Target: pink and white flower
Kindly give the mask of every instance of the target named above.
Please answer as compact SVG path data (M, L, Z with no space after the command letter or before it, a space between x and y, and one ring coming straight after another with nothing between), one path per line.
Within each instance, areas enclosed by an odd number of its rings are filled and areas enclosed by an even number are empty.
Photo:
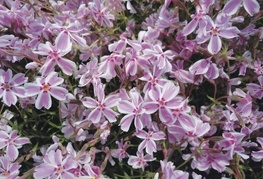
M52 103L51 96L60 101L66 99L66 95L68 92L68 90L64 88L59 86L60 85L64 82L64 79L59 77L57 73L55 72L51 72L48 76L44 77L37 77L35 81L35 83L27 83L25 84L26 92L26 96L37 96L36 102L35 103L35 107L38 109L42 109L40 108L45 107L47 109L51 108Z

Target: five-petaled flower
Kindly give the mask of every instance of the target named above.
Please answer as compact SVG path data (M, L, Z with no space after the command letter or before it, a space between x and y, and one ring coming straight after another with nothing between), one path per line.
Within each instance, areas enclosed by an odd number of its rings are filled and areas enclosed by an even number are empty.
M34 96L38 95L36 101L35 106L37 109L41 109L42 107L46 107L44 108L48 109L51 107L52 103L51 96L52 96L58 100L64 100L66 99L66 95L68 92L68 90L62 87L61 87L57 85L61 85L64 81L64 79L60 77L57 76L59 75L55 72L51 72L49 75L43 78L44 77L37 77L35 81L37 82L35 83L27 83L25 84L26 92L26 96Z
M0 149L2 149L6 147L6 153L9 157L11 160L15 160L18 156L19 154L18 149L22 147L25 144L30 143L29 139L25 137L19 137L17 133L17 131L11 131L9 135L6 131L0 131Z
M12 77L13 74L11 70L9 69L6 71L0 69L0 98L3 98L3 103L10 107L11 105L15 105L17 102L17 97L24 97L25 90L23 86L20 86L27 81L27 78L24 74L20 73L17 74Z
M101 84L99 85L98 85L96 93L97 99L96 101L94 98L88 97L83 98L82 102L84 106L91 109L93 108L93 109L88 116L87 119L83 120L82 124L84 124L89 121L91 121L95 124L99 123L102 117L105 116L111 123L117 121L116 116L119 114L111 109L111 108L117 106L119 99L116 95L110 95L106 97L105 96L104 92L105 86Z

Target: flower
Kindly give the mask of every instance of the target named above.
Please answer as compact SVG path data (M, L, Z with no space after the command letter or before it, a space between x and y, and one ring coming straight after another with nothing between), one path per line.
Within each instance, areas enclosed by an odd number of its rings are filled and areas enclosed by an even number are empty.
M97 100L94 99L90 97L84 97L82 100L83 105L88 108L93 108L93 109L85 120L82 121L82 124L86 123L87 121L91 121L95 124L99 123L101 119L102 115L104 116L112 123L116 121L116 116L119 114L111 109L111 108L118 105L119 100L120 99L115 96L117 95L110 95L106 97L105 96L104 92L105 86L101 84L99 85L98 85L96 93L97 99Z
M41 164L35 168L35 170L34 175L33 173L34 178L42 179L43 178L59 178L68 179L76 177L69 171L75 168L77 168L77 163L68 155L65 157L63 157L61 150L57 149L56 151L54 150L49 151L43 159L44 163Z
M177 96L179 92L179 86L175 86L172 82L169 81L161 88L157 86L155 90L151 90L147 93L146 98L147 96L146 101L143 106L146 110L147 115L148 114L152 114L158 110L159 110L159 115L160 119L163 123L167 125L172 123L176 121L172 114L172 109L175 109L181 107L181 103L182 101L181 97Z
M14 160L12 160L7 156L1 156L0 159L0 178L9 179L13 179L17 178L17 177L19 174L19 168L22 166L15 162L13 163L12 161Z
M66 95L68 92L68 90L62 87L57 86L60 85L63 83L64 79L57 76L59 75L55 72L51 72L48 76L44 77L37 77L35 81L37 82L35 83L27 83L25 84L26 92L26 96L31 97L29 96L34 96L38 95L35 103L35 107L40 110L43 106L44 107L47 109L49 109L51 107L52 103L51 96L52 96L58 100L64 100L66 99Z
M142 168L143 172L145 168L145 167L149 165L146 163L154 160L156 159L152 157L154 156L148 154L144 155L141 152L137 151L136 155L138 156L131 155L128 160L128 164L132 166L135 169Z
M261 161L263 158L263 137L259 137L258 136L257 141L260 145L261 146L259 151L252 151L252 155L251 153L252 156L252 159L257 162Z
M146 110L142 107L143 103L143 99L139 92L134 88L129 91L129 92L131 99L127 100L121 100L118 105L118 108L119 112L123 114L127 114L121 120L120 125L122 130L126 132L128 131L133 120L134 120L134 123L136 130L140 130L144 128L143 124L144 120L148 121L151 120L150 117L150 115L145 113Z
M149 131L147 132L143 130L138 130L135 135L139 138L144 139L139 145L138 147L138 151L141 152L142 152L145 147L147 153L151 155L152 155L154 154L152 153L157 151L157 149L155 141L164 140L166 135L161 131Z
M17 74L12 77L13 74L11 70L9 69L6 71L0 69L0 98L3 98L3 102L8 106L15 105L17 102L18 101L17 97L24 97L25 91L24 87L22 86L21 85L27 81L27 78L24 74L20 73Z
M129 146L129 142L125 142L125 144L122 138L120 142L118 141L116 141L116 143L118 146L118 148L112 152L112 157L118 158L120 162L121 162L123 158L125 158L129 157L129 155L126 151Z
M215 63L212 63L211 58L212 57L205 59L201 59L199 60L189 67L189 71L194 75L199 75L203 74L206 78L210 79L214 79L218 78L219 74L219 70L216 65Z
M263 77L262 75L258 77L258 80L260 85L253 83L251 83L247 84L247 88L249 92L249 95L250 93L252 97L253 96L259 99L261 99L263 96Z
M110 15L109 9L108 7L104 7L102 2L100 1L102 0L94 0L93 2L89 2L88 4L90 8L91 12L91 13L93 17L98 23L98 24L102 26L113 27L113 23L110 21L115 19L115 16L111 14Z
M258 12L259 12L260 8L260 4L256 1L258 0L228 0L223 9L223 12L227 14L228 15L234 15L238 10L241 6L242 5L243 5L245 9L248 13L251 17L252 16Z
M42 75L46 76L53 71L55 66L58 65L63 72L67 75L71 75L76 69L76 64L72 61L62 57L67 54L71 51L72 47L72 43L70 41L70 36L68 35L64 35L63 37L59 36L55 39L55 46L54 46L48 41L44 44L39 44L38 49L39 50L34 51L34 53L45 56L47 56L45 62L39 71L40 71ZM64 32L61 34L65 34Z
M9 135L6 131L0 131L0 149L2 149L6 147L6 153L12 161L16 159L17 158L19 154L18 149L22 147L25 144L30 143L29 139L25 137L19 137L17 133L17 131L13 130L15 131L11 131Z
M225 39L230 39L238 36L238 33L240 33L239 29L237 27L231 26L229 24L230 18L224 14L222 13L218 15L215 21L215 23L211 18L207 18L206 27L203 31L198 34L197 40L198 44L201 44L205 42L209 39L210 39L207 49L212 54L216 54L221 50L222 46L222 41L220 37L227 38Z

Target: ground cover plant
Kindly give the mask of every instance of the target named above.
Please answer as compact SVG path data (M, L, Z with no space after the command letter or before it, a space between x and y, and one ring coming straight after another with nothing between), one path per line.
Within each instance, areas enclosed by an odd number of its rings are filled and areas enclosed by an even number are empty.
M178 179L218 179L263 178L262 166L263 148L263 22L262 1L252 0L49 0L0 0L0 178L13 179L43 179L131 178Z

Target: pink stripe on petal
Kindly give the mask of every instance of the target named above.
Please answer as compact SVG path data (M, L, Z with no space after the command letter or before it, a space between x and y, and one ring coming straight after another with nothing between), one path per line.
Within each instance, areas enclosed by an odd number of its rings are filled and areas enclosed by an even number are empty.
M70 40L70 37L67 31L63 30L64 31L61 31L58 35L55 40L55 46L57 50L61 51L61 56L64 56L65 55L71 50L72 44Z
M79 36L74 34L70 34L72 39L73 39L80 45L84 47L87 45L85 44L87 44L85 39Z
M19 153L17 148L12 144L8 145L7 144L6 152L8 156L9 156L12 161L16 159L17 158Z
M17 101L17 97L15 95L11 90L7 91L5 90L3 93L3 100L6 105L10 107L11 105L15 105Z
M61 58L57 60L57 63L59 67L60 67L64 74L65 73L67 75L72 75L72 74L76 69L76 64L74 62L64 58Z
M229 28L221 29L220 28L219 35L220 36L226 38L226 39L230 39L238 36L238 33L240 33L240 30L236 27L227 27Z
M100 122L102 113L101 110L97 109L95 109L92 111L91 112L88 117L88 120L92 121L95 125L96 124Z
M218 35L213 35L213 37L212 35L209 43L208 46L208 51L213 54L217 54L221 49L222 45L222 42Z
M64 100L66 99L66 95L68 92L68 90L64 88L60 87L51 87L50 91L49 92L51 95L52 96L56 99L62 101L60 100Z
M223 12L227 14L228 15L232 15L236 13L240 7L242 0L229 0L225 5L223 9Z
M167 82L164 86L162 90L163 95L162 95L165 100L168 101L172 100L179 92L179 86L175 86L172 82Z
M120 125L122 130L126 132L128 131L132 122L134 118L134 115L132 114L127 114L129 115L124 116L121 120L120 124L118 125Z
M55 164L60 165L62 164L62 155L61 150L56 150L54 157L55 156L54 158Z
M111 108L112 107L117 106L120 100L120 98L118 98L118 95L109 95L111 96L107 96L105 100L104 101L104 102L106 106Z
M118 105L118 109L120 113L127 114L132 113L135 108L132 103L126 100L122 100L124 101L120 101Z
M25 97L25 92L26 92L25 88L21 86L22 87L13 87L12 90L15 95L21 98Z
M85 107L90 108L96 108L96 107L98 103L96 100L90 97L86 97L82 99L84 100L82 102Z
M192 65L190 66L189 70L193 75L197 75L204 74L208 71L209 67L209 61L205 59L201 59L199 60Z
M31 142L30 141L29 139L25 137L23 137L16 139L14 142L15 145L23 145Z
M12 73L13 74L11 70L9 68L8 70L3 72L2 74L3 76L4 82L10 82L12 77Z
M54 68L56 65L56 60L52 59L46 59L46 61L42 67L41 67L39 71L42 75L46 76L49 75L53 70L54 72Z
M256 1L258 0L243 0L243 5L246 11L252 16L257 13L258 13L260 9L260 4Z
M16 86L20 85L26 82L27 80L27 79L24 74L20 73L15 75L14 76L12 80L11 80L15 85Z
M186 36L192 33L196 28L198 24L198 21L195 19L193 19L184 27L183 31L182 31L184 36Z
M108 120L108 121L112 123L115 122L116 122L117 118L116 120L116 116L119 114L113 111L113 110L109 108L106 108L102 111L104 115Z
M41 86L39 84L31 83L26 83L25 86L26 91L25 96L29 97L34 96L40 93L41 89Z
M45 107L47 109L49 109L51 107L52 103L51 97L49 93L47 92L40 92L35 102L35 107L38 109L42 109L40 108Z

